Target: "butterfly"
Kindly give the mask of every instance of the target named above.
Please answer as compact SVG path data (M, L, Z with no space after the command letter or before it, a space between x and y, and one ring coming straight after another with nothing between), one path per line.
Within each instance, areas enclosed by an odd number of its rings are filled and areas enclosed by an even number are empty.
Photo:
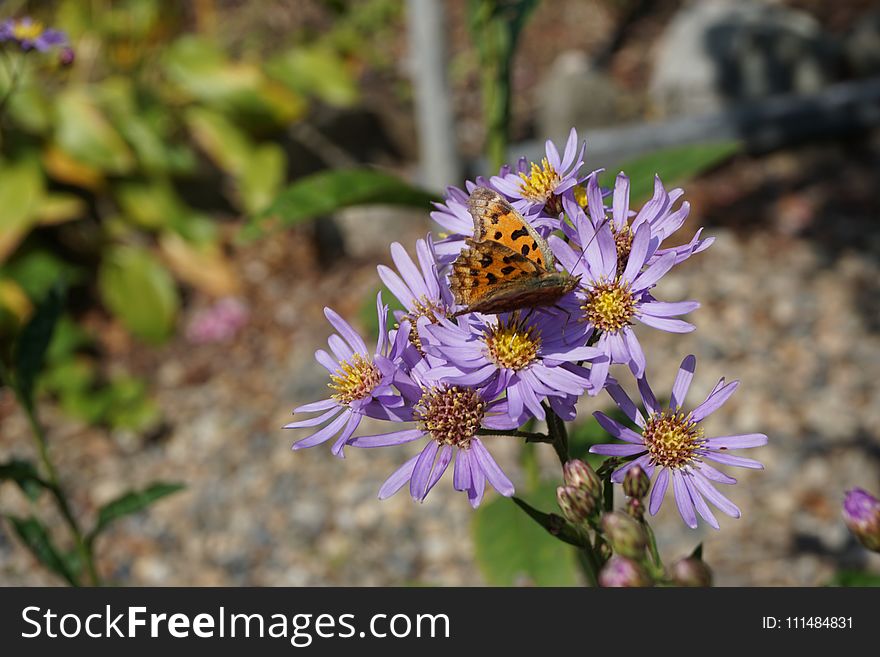
M465 241L465 247L453 263L450 278L450 286L456 302L466 307L453 316L473 312L492 314L539 306L552 306L563 296L575 289L581 278L562 271L557 271L555 258L546 242L514 207L496 192L484 187L476 187L468 200L468 208L474 220L474 237Z

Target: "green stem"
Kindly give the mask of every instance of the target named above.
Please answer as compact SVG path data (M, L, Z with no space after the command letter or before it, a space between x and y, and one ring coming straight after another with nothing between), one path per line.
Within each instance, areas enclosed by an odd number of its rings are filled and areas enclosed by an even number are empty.
M662 570L663 566L656 542L656 537L649 523L643 521L642 523L648 538L648 545L650 554L655 566Z
M569 461L568 438L568 434L566 426L564 422L546 403L541 403L545 410L548 432L552 440L553 445L562 466Z
M22 404L27 416L42 464L47 475L47 483L61 513L68 525L73 536L79 556L86 568L92 586L100 586L100 581L91 549L88 545L67 500L67 497L62 488L55 468L48 453L48 447L45 433L36 416L35 410L28 404Z
M525 438L527 443L551 443L554 439L546 434L534 432L517 430L506 430L480 429L476 434L483 436L504 436L521 438Z

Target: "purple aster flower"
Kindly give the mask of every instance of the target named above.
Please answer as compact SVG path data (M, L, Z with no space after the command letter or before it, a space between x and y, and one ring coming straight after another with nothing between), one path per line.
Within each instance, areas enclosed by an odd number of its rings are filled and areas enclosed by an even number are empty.
M519 312L491 315L471 314L457 324L447 321L438 324L420 323L419 327L425 352L442 360L446 365L435 369L452 384L487 386L491 393L499 394L506 391L510 414L513 419L521 418L525 411L542 421L546 418L541 402L547 400L567 408L579 396L592 387L589 378L589 370L581 366L580 362L604 357L600 349L585 346L583 322L570 327L562 313L539 312L523 314ZM570 416L572 411L564 410L563 415Z
M477 434L480 428L503 430L517 428L519 421L510 419L506 400L493 398L489 390L446 383L422 360L407 376L400 371L394 381L406 400L407 417L401 412L395 421L416 421L418 427L388 433L354 438L349 441L351 445L364 448L392 446L428 438L428 442L421 451L406 462L385 481L379 492L379 499L390 497L408 482L411 497L422 502L450 465L454 463L453 488L466 493L471 504L475 509L482 500L487 480L501 495L510 496L514 493L514 486L492 457Z
M416 246L418 268L400 244L396 242L391 245L392 258L397 268L397 272L384 265L378 265L378 272L382 281L401 303L405 307L407 312L396 311L395 315L398 322L408 321L410 326L410 342L422 353L422 347L416 327L419 318L426 317L430 322L435 323L446 317L455 303L446 278L438 273L437 260L432 239L429 234L427 240L418 239Z
M654 195L638 213L630 210L630 180L622 171L616 178L609 217L598 182L597 171L588 177L586 184L586 207L594 227L601 227L607 223L610 227L618 253L618 269L622 271L627 262L635 232L643 223L651 227L646 263L651 264L668 253L675 253L675 265L708 248L716 238L700 239L702 228L698 231L689 244L676 247L661 249L661 244L684 224L690 209L690 204L685 201L675 210L675 202L685 193L680 189L666 191L659 177L655 175ZM567 198L563 202L566 211L572 219L579 213L580 205ZM579 231L568 228L565 233L577 244L581 246Z
M54 47L61 46L67 43L67 37L64 32L53 29L46 29L42 23L29 17L25 17L18 19L8 19L0 23L0 42L12 42L18 45L23 51L36 50L44 52Z
M735 484L736 480L706 463L710 461L721 464L756 469L764 469L758 461L729 454L727 450L764 446L768 437L761 433L705 438L700 423L709 415L722 406L738 387L738 381L727 383L722 378L704 401L692 411L684 413L681 409L695 371L696 359L691 354L683 360L673 385L669 408L662 410L645 377L638 379L638 387L648 417L643 415L619 385L610 383L606 389L620 408L640 428L641 434L597 411L594 415L601 426L625 444L605 444L592 446L590 452L617 457L636 457L612 473L612 481L620 484L629 468L637 464L651 477L658 471L649 500L649 511L653 516L659 510L671 478L677 508L686 524L693 529L697 526L697 513L716 530L720 526L705 500L732 517L740 517L740 510L714 487L712 483Z
M596 361L591 370L591 381L594 388L601 389L607 378L609 363L627 364L638 378L644 373L645 355L632 327L635 321L669 332L684 333L696 329L692 324L672 317L688 313L700 306L695 300L670 303L657 301L649 291L663 275L669 271L676 261L675 253L667 253L646 267L651 250L651 229L649 224L643 223L636 229L626 263L622 271L618 271L618 254L614 236L608 224L596 227L579 208L574 213L574 224L579 236L580 243L587 245L579 256L564 240L551 235L550 244L562 264L570 273L581 277L581 284L575 293L579 301L578 311L588 325L588 335L597 330L601 333L595 345L609 358Z
M578 148L578 139L576 130L572 127L562 157L551 139L545 142L545 155L540 165L532 162L527 172L523 160L515 171L490 178L492 186L513 200L514 206L521 210L530 207L537 207L556 217L562 210L561 200L566 194L573 195L573 189L580 182L578 175L583 163L585 143Z
M843 506L843 515L846 525L857 539L868 549L880 553L880 501L862 488L855 488L847 491Z
M356 430L365 415L379 419L396 419L403 400L393 389L399 355L405 345L408 329L400 332L394 344L390 344L386 327L388 307L383 305L380 293L377 297L377 309L379 321L379 335L375 353L370 354L363 340L349 324L330 308L324 308L325 316L338 333L331 335L328 341L332 355L324 350L316 350L315 359L331 373L329 387L334 391L329 398L301 406L294 410L294 414L320 412L317 416L287 424L284 428L289 429L324 426L308 437L293 444L295 450L314 446L338 436L331 449L333 454L342 458L344 446Z

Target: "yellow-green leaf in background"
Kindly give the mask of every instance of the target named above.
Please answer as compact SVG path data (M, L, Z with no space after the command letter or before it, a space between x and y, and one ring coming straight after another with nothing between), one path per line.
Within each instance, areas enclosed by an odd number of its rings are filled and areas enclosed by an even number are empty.
M60 192L53 192L43 197L36 211L37 221L42 225L63 223L84 217L86 211L86 204L84 200L75 194Z
M262 144L254 150L248 162L237 179L238 190L243 210L250 214L254 214L264 209L275 199L286 176L286 160L284 152L277 144Z
M45 183L39 164L34 159L25 159L13 163L0 165L0 262L3 262L36 221L38 210L45 196Z
M99 273L99 287L104 303L134 335L148 342L158 343L170 336L173 330L180 302L174 280L167 270L147 250L129 246L117 246L105 254Z
M107 173L119 175L129 173L134 165L134 158L127 144L108 120L86 87L74 87L60 93L56 98L56 141L59 147L73 158L85 164L102 170Z
M240 174L250 162L253 147L248 137L236 125L219 113L205 108L193 107L186 112L185 118L193 137L201 148L216 165L228 173L235 175Z
M155 230L172 223L184 212L183 203L169 182L159 179L152 179L148 181L120 183L115 189L117 200L125 218L146 229Z
M358 90L356 81L345 61L336 51L324 46L315 45L295 47L269 61L266 66L267 73L287 85L292 89L308 97L316 97L330 105L346 107L354 104L358 98Z

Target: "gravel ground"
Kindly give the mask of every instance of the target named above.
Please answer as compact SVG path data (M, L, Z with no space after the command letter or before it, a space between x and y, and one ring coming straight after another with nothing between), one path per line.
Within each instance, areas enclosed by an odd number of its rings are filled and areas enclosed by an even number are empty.
M122 433L112 435L78 424L48 406L44 413L56 462L80 515L91 519L97 507L130 487L159 479L186 482L187 490L116 526L97 544L101 570L109 580L134 585L475 585L484 582L473 561L469 525L473 512L446 480L419 506L403 493L381 503L375 497L380 483L413 449L350 450L344 462L333 458L325 447L291 454L290 442L306 433L280 431L293 407L322 395L325 374L311 357L328 332L320 309L327 303L352 320L378 284L374 266L388 251L322 262L305 228L239 250L236 254L254 319L232 344L192 346L181 337L160 349L144 350L107 325L100 332L108 359L151 379L168 426L148 439ZM770 444L754 454L767 465L764 472L745 472L729 494L744 512L739 521L721 517L721 531L685 529L669 503L654 523L666 559L676 558L701 541L720 585L822 585L838 567L865 567L880 572L880 555L869 555L851 540L838 515L843 491L854 484L880 491L880 348L878 298L880 231L876 224L880 137L852 144L826 144L763 157L743 157L687 187L693 204L691 232L702 222L717 244L664 277L656 294L664 300L699 299L704 305L691 316L699 330L684 337L642 330L653 385L664 391L683 355L693 352L699 358L692 399L706 393L720 376L742 379L741 389L707 427L708 433L765 431ZM0 530L0 585L54 584L2 526ZM0 399L3 428L0 457L31 455L24 421L8 395ZM408 244L424 232L423 217L399 214L382 230ZM495 448L505 469L520 481L513 443ZM27 511L18 490L0 486L1 508ZM187 312L194 312L207 301L195 297ZM582 415L598 407L588 399Z

